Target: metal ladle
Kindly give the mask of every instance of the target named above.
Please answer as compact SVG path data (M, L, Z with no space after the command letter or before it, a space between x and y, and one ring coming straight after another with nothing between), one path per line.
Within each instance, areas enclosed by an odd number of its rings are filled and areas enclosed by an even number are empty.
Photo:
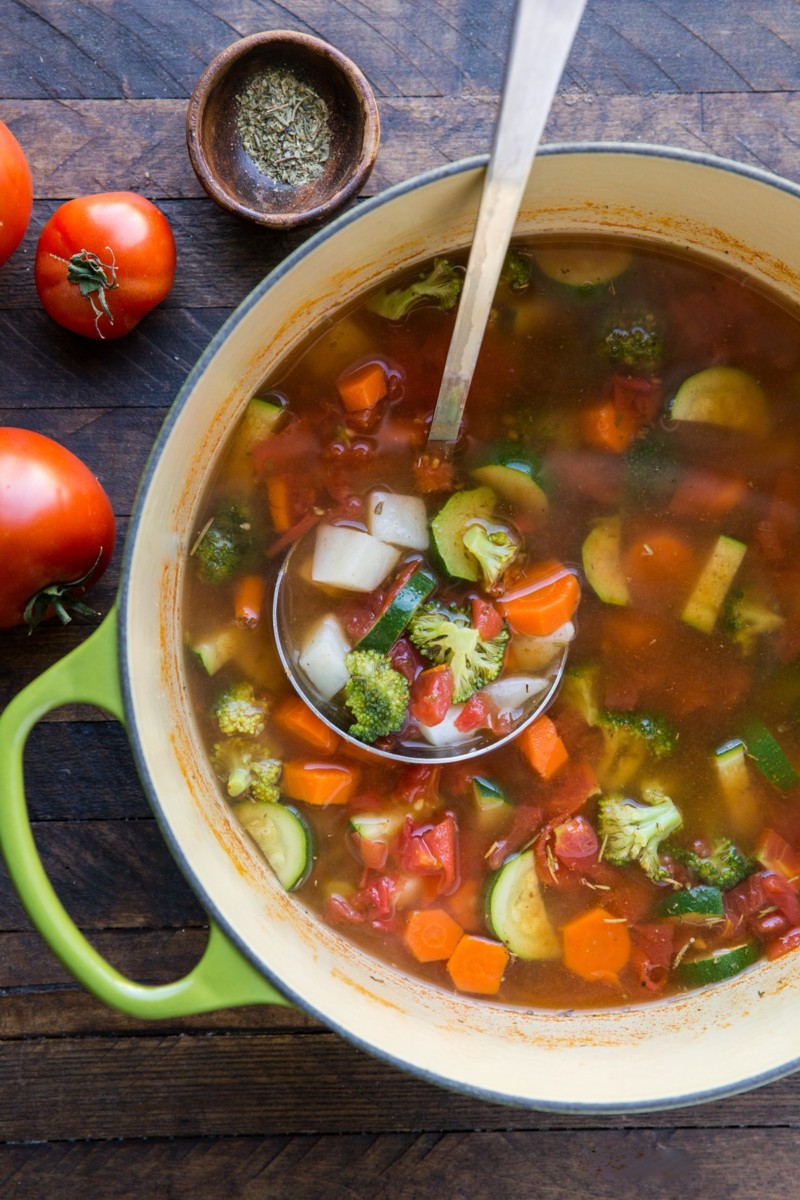
M477 220L455 323L425 452L441 458L448 458L459 434L463 412L499 279L528 178L553 99L587 0L519 0L512 34L509 59L492 150L483 185ZM350 737L343 725L347 715L316 692L299 668L299 653L290 633L291 588L285 584L295 571L298 558L309 554L314 531L298 542L287 555L276 580L273 608L273 623L277 649L291 683L317 714L346 740L364 749L364 744ZM445 763L471 758L502 747L547 708L558 687L567 657L567 648L548 674L548 686L523 707L512 731L502 738L490 738L485 731L477 731L471 740L439 748L421 740L390 751L369 747L378 756L401 761Z

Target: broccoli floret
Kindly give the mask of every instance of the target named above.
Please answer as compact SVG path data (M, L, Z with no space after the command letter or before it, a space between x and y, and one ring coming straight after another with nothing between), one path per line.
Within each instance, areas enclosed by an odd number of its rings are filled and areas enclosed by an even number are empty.
M662 717L657 715L600 710L594 723L603 731L605 745L601 760L597 767L598 776L605 787L616 789L625 786L648 757L660 760L672 754L676 746L677 734L673 727Z
M248 793L253 800L276 802L280 799L281 762L270 754L269 749L257 741L246 737L234 736L215 744L212 753L212 761L215 769L224 781L229 797L238 798Z
M223 507L214 516L192 552L201 576L207 582L220 584L228 582L242 565L252 545L252 526L249 513L240 505L234 502Z
M601 349L614 365L633 371L649 372L657 369L660 364L663 353L663 336L658 323L652 313L632 315L621 314L606 328L601 341Z
M216 721L221 732L228 736L238 735L256 736L263 732L269 705L265 697L256 697L253 686L245 681L229 686L216 697L212 707L212 715Z
M600 667L595 663L582 663L568 666L564 673L559 694L559 702L578 712L588 725L595 725L599 715L599 701Z
M756 864L754 860L742 853L729 838L720 838L714 842L708 856L702 856L693 851L670 846L668 850L669 854L692 872L700 883L726 890L732 888L754 871Z
M453 605L445 611L434 602L428 602L417 610L409 623L408 634L413 643L434 665L448 664L454 677L453 703L461 703L501 674L509 632L506 627L494 638L485 641L472 625L469 614L462 608Z
M508 250L504 262L499 281L506 284L512 292L523 292L529 287L532 275L532 261L514 248Z
M389 656L372 650L362 651L355 650L346 655L345 664L350 676L344 688L344 700L356 720L349 728L350 735L370 744L379 738L398 731L404 723L410 697L410 687L407 678L394 668Z
M369 301L368 307L377 314L390 320L400 320L418 303L426 301L434 301L445 311L450 311L457 303L463 283L463 274L451 265L447 259L437 257L429 274L418 279L407 288L380 292Z
M682 817L674 802L657 787L647 787L642 792L644 803L640 804L617 793L604 796L598 801L598 826L603 848L603 856L610 864L619 866L636 862L654 882L668 878L668 871L659 858L660 844L682 826Z
M729 593L720 617L719 628L724 634L739 647L744 655L752 654L759 639L780 629L785 619L771 607L764 598L753 589L739 589Z
M468 528L462 538L463 545L477 561L481 570L485 588L492 588L519 554L519 545L506 529L496 529L491 532L481 524L477 523Z

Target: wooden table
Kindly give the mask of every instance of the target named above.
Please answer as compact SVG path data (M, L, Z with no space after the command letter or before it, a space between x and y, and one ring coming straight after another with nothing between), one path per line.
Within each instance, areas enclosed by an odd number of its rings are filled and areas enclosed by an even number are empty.
M209 338L255 283L304 237L255 232L222 212L198 188L184 147L187 96L207 61L242 34L287 26L327 38L361 64L378 97L384 138L369 195L421 170L489 149L512 0L288 0L5 0L0 9L0 113L28 152L36 193L32 224L21 249L0 272L0 423L26 426L56 437L83 458L107 486L123 535L145 459L172 397ZM152 1027L107 1011L74 984L33 931L4 875L0 891L0 1196L63 1199L74 1197L323 1197L524 1197L789 1198L798 1195L800 1077L702 1108L615 1119L550 1116L477 1102L411 1079L354 1049L297 1011L259 1007ZM800 180L800 3L788 0L590 0L547 130L546 141L635 140L713 151ZM140 790L123 731L94 711L58 711L33 733L28 758L28 785L38 841L60 893L104 955L133 977L168 980L189 968L204 945L204 915L170 858ZM160 204L175 230L180 262L173 292L134 334L118 342L96 345L66 334L42 313L32 283L37 232L61 200L106 189L134 189ZM0 703L87 635L86 625L0 634ZM117 581L113 567L93 595L100 610L110 606Z

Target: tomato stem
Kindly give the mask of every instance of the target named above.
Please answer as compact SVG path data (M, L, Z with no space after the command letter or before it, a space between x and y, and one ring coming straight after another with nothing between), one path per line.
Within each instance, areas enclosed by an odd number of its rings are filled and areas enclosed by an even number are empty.
M73 590L88 582L96 571L102 558L103 550L101 546L96 559L88 571L80 577L71 581L54 583L43 588L32 596L24 610L23 617L31 634L51 608L63 625L68 624L74 615L90 618L95 618L101 615L73 594Z
M95 315L95 325L98 337L103 338L99 323L102 316L106 316L112 326L114 322L106 297L106 293L118 287L116 259L113 251L110 246L105 246L112 260L106 264L93 252L83 249L75 254L68 260L56 255L51 256L67 264L67 281L77 285L81 293L89 302Z

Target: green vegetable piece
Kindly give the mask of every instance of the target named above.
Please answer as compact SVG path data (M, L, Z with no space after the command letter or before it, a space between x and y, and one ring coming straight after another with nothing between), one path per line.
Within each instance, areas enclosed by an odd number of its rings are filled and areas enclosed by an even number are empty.
M280 797L280 784L282 772L282 764L268 748L255 739L240 735L235 735L215 744L212 751L212 764L225 784L228 795L234 798L242 798L246 792L253 800L276 802Z
M217 632L191 644L191 649L209 676L213 676L234 657L238 636L238 630L231 628L223 628Z
M722 893L718 887L702 886L687 890L679 891L666 898L659 907L658 912L659 917L673 919L681 923L699 926L715 924L724 919L724 906Z
M592 295L616 279L630 266L631 252L625 247L601 247L566 246L536 251L532 257L540 271L551 280L585 295Z
M721 982L736 975L759 959L760 953L757 943L749 941L732 948L716 950L702 957L685 957L675 966L675 975L680 981L689 986L696 987Z
M193 557L201 578L210 583L219 584L229 582L243 565L252 546L252 527L250 515L244 507L235 501L222 507L214 516L193 551Z
M670 414L673 420L706 423L724 427L759 437L769 434L770 422L769 405L764 391L754 378L746 372L734 367L718 366L705 369L689 377L679 388L671 405Z
M666 719L657 714L620 712L601 710L597 715L594 723L602 730L604 743L602 756L596 768L598 778L606 789L616 790L625 787L648 758L660 761L674 753L677 741L677 732Z
M267 699L256 696L253 686L248 682L239 682L228 687L215 698L212 708L212 715L222 733L229 736L238 734L255 736L263 732L269 707Z
M618 313L607 325L601 340L601 351L613 364L631 372L651 373L659 368L663 354L663 337L660 324L651 312L635 314Z
M314 859L314 844L311 829L299 812L292 806L269 802L244 802L236 806L235 811L242 825L257 844L282 886L289 892L300 887L310 874Z
M741 733L748 753L763 776L780 791L786 792L800 784L800 776L794 766L773 735L761 721L754 719L746 724Z
M503 790L493 781L485 777L477 776L472 779L472 790L477 806L481 812L492 812L509 807Z
M500 276L500 282L506 284L512 292L519 293L526 291L530 284L532 273L532 263L529 257L521 253L513 247L507 250Z
M442 570L452 577L477 582L480 576L480 568L476 560L465 548L463 542L464 535L470 525L490 518L494 510L496 501L495 493L488 486L460 492L451 496L431 522L432 550Z
M244 488L255 480L255 467L252 456L255 447L269 438L278 430L285 420L287 410L270 399L255 396L250 399L225 462L224 470L228 480L241 482Z
M587 724L591 726L596 724L600 710L599 702L600 688L600 666L596 663L568 664L564 673L558 697L560 704L573 709L579 713Z
M414 307L423 303L430 302L449 312L458 301L463 283L463 273L451 265L447 259L437 257L429 274L421 276L407 287L388 291L384 290L378 293L368 301L368 308L378 315L390 320L401 320Z
M388 656L372 650L354 650L345 656L345 665L350 675L344 688L344 700L355 719L348 730L352 736L369 744L400 729L405 721L410 695L410 686L406 676L395 670Z
M559 958L561 954L560 942L547 912L541 893L533 857L533 851L529 850L511 859L503 865L494 877L487 896L487 918L492 932L518 958L528 961L535 961Z
M480 568L483 586L488 589L494 587L505 572L520 554L520 546L507 529L494 528L490 530L478 523L469 527L463 535L463 545L472 557L477 560Z
M427 598L436 586L436 578L424 568L420 566L395 595L386 610L380 614L372 626L358 643L356 649L361 650L373 650L383 654L387 653L403 633L412 615Z
M747 545L727 535L720 535L710 556L704 566L697 582L684 607L681 617L685 623L703 633L712 633L728 592L746 554Z
M492 640L484 640L471 623L470 615L463 609L453 606L445 611L434 602L427 602L413 616L408 627L410 640L433 665L448 664L454 676L453 702L457 704L466 700L475 692L499 676L502 670L505 651L509 636L507 626Z
M669 852L674 859L689 869L702 884L725 891L733 887L749 875L756 867L755 861L741 852L731 839L723 837L715 840L708 855L702 856L693 851L675 847L669 847Z
M602 796L598 803L598 823L605 859L615 866L636 862L654 882L663 881L669 874L659 858L660 844L682 826L682 816L672 800L657 787L643 788L643 805L616 794Z
M474 469L471 474L477 482L490 488L499 496L514 508L539 517L545 517L549 507L548 497L534 474L533 468L520 457L517 461L499 462L485 465Z
M752 655L761 639L778 631L784 625L784 618L753 588L737 589L729 594L723 606L719 621L719 630L736 645L746 657Z
M630 602L630 595L621 564L621 522L618 516L603 518L594 526L584 541L582 549L582 563L587 580L598 598L605 603L620 606L627 606Z

